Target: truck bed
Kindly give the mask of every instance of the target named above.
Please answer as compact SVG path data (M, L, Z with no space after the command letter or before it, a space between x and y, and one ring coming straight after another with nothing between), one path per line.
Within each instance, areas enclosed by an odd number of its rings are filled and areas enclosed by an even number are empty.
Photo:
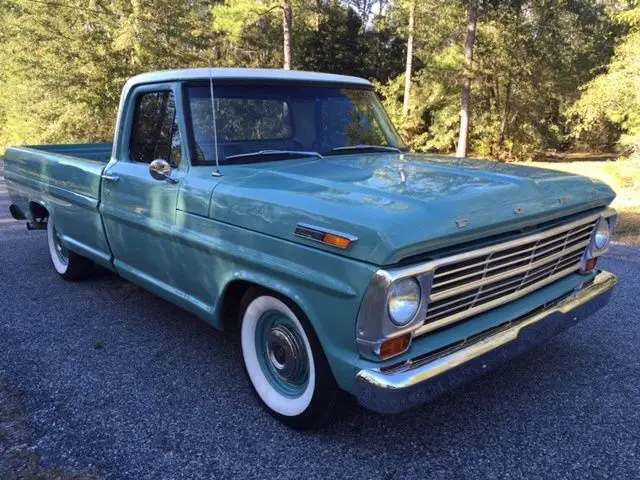
M110 265L111 255L106 239L98 206L100 201L101 183L101 175L111 155L111 144L42 145L17 147L8 147L5 156L5 176L11 200L30 220L35 221L42 206L50 215L55 217L59 232L67 245L74 251L106 266Z
M41 145L26 146L24 147L49 153L97 161L104 163L108 162L111 156L112 148L112 143L97 143L93 144L63 144Z

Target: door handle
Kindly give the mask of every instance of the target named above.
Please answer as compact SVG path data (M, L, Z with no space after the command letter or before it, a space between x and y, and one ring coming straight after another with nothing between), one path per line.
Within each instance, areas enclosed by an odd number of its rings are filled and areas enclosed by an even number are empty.
M116 175L104 174L102 174L101 177L103 180L111 182L115 182L119 181L120 177Z

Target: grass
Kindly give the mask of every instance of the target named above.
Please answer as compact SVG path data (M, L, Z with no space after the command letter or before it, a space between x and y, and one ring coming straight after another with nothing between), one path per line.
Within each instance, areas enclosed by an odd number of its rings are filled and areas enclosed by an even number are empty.
M540 167L574 173L602 180L616 190L617 196L612 205L618 211L619 217L618 226L614 235L614 240L625 244L640 245L640 157L613 159L609 156L579 155L556 157L550 156L541 161L531 162L532 166Z

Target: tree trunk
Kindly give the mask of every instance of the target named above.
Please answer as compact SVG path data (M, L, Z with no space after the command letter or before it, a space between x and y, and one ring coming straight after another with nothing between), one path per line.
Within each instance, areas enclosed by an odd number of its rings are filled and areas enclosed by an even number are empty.
M509 123L508 118L510 114L510 101L512 85L511 76L509 75L506 87L504 108L502 114L502 119L500 131L499 144L499 150L503 151L507 135Z
M133 54L131 58L131 63L134 67L138 67L142 64L143 48L142 49L143 41L141 34L141 29L142 7L139 0L132 0L132 19L134 36L133 41Z
M407 48L406 58L405 81L404 97L402 114L404 118L408 115L410 103L412 68L413 45L415 14L415 0L411 0L410 6L408 31Z
M465 49L465 66L466 70L462 88L462 98L460 114L460 132L456 155L458 157L466 157L467 153L468 139L470 119L471 97L471 78L473 59L473 52L476 35L476 28L478 13L478 0L471 0L469 4L466 44Z
M284 0L282 5L283 13L283 36L284 58L284 70L291 70L291 57L292 35L292 9L291 4L289 0Z
M315 30L318 31L320 27L321 21L322 10L323 8L322 0L316 0L315 11L314 16Z

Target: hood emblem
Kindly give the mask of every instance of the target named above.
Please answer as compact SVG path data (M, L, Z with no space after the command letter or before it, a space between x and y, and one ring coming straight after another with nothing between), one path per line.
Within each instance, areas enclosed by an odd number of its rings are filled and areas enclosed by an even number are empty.
M522 215L524 212L525 211L524 208L520 207L517 207L513 209L514 214L518 215Z
M400 165L398 169L399 171L400 178L400 182L403 186L406 182L406 176L403 165Z
M469 219L467 218L462 218L455 221L458 228L464 228L468 225L469 221Z
M564 196L560 198L559 197L559 202L561 205L565 205L569 202L569 198L568 196Z

